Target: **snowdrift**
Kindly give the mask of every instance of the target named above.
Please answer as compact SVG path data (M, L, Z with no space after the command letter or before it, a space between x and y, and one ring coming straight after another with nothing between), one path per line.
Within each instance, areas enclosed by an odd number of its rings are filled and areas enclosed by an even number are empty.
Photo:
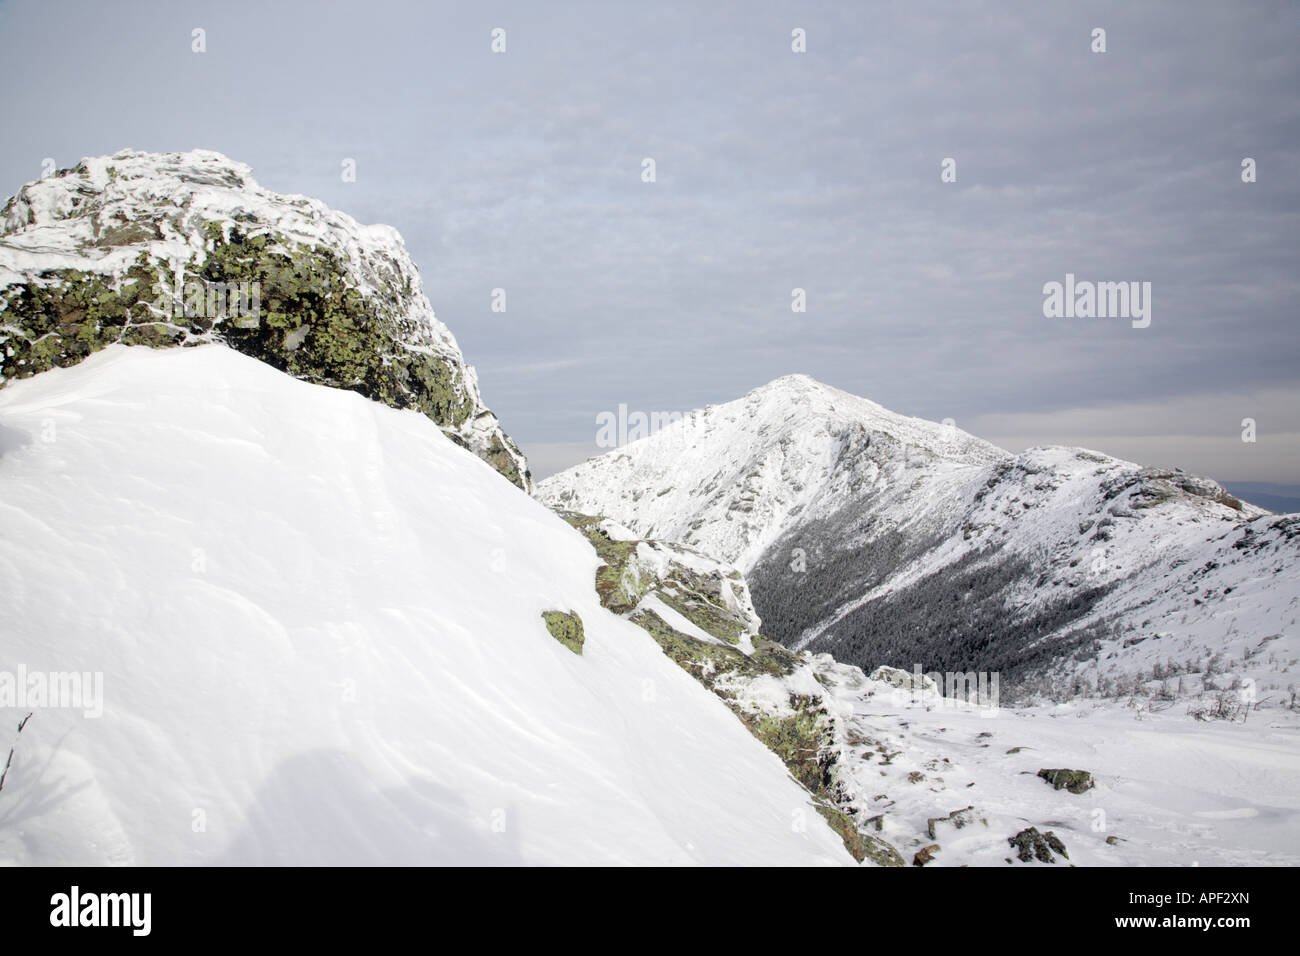
M799 827L809 796L723 706L666 657L643 630L601 608L591 584L598 559L582 536L444 435L428 417L297 380L220 345L162 351L112 346L77 365L11 384L0 395L0 678L12 697L0 703L0 758L29 710L0 799L0 864L795 864L851 862L835 834L822 826ZM545 609L575 612L586 628L581 657L550 636L540 615ZM64 690L64 700L19 703L43 679ZM57 675L85 675L80 689Z

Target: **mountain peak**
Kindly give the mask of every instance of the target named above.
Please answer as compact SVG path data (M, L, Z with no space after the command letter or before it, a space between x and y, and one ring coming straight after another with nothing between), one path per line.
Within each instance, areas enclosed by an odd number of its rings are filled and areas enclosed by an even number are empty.
M679 542L745 568L765 550L791 515L813 513L864 485L885 488L907 480L906 469L927 461L939 472L980 467L1009 458L1009 454L948 424L935 423L898 415L873 402L824 384L803 373L774 379L737 400L696 411L656 433L548 479L538 486L544 498L554 505L613 517L642 535Z
M828 387L808 374L804 373L791 373L779 377L752 390L750 394L774 391L805 391L813 389L824 389Z
M822 382L805 373L792 373L777 378L755 388L744 396L745 400L757 399L761 400L772 399L808 402L820 400L831 401L839 397L843 397L859 401L868 401Z

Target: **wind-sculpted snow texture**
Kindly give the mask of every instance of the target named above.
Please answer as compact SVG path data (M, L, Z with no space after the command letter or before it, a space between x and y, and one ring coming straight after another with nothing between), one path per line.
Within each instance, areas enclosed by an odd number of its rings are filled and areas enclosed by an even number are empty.
M814 807L780 761L637 627L602 608L591 584L599 562L586 540L537 501L517 491L418 412L387 408L351 392L310 385L219 345L162 351L114 345L69 369L55 369L0 389L0 714L9 732L32 709L0 795L0 865L357 864L850 864L839 837L826 827L791 828L792 814ZM15 700L16 676L88 674L75 698ZM581 654L555 637L546 614L581 620Z

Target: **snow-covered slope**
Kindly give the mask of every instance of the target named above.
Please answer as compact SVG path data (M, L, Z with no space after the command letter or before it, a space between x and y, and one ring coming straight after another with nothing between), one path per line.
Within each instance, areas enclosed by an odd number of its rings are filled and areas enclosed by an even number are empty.
M1082 449L1034 448L1015 456L944 424L903 417L803 376L788 376L729 403L696 411L652 435L543 481L538 494L554 506L607 516L642 535L687 545L745 570L767 635L795 647L829 652L869 670L882 663L928 670L985 669L1016 677L1046 670L1097 684L1172 664L1245 653L1272 636L1285 659L1299 652L1300 518L1274 516L1232 498L1215 482L1178 472L1155 470ZM1255 675L1285 687L1285 674Z
M855 808L858 824L894 846L909 863L930 847L930 866L1044 866L1048 861L1023 860L1008 841L1028 828L1051 833L1067 848L1068 858L1054 854L1055 866L1295 866L1300 863L1300 712L1271 705L1230 720L1200 720L1190 714L1198 701L1148 699L1084 700L1017 708L972 706L933 694L911 696L819 654L809 661L824 686L842 735L836 774L841 804ZM1047 767L1088 771L1094 785L1079 793L1054 789L1038 773Z
M642 629L602 608L592 584L599 560L585 539L539 503L513 489L421 415L296 380L235 351L214 346L162 351L111 346L72 368L53 370L0 390L0 696L18 677L73 672L102 677L102 691L65 708L0 698L7 752L17 721L31 709L0 796L0 862L21 864L376 863L846 863L852 861L829 827L791 827L810 796L720 702L669 659ZM552 639L540 614L548 610L576 613L586 632L581 656Z
M249 167L208 150L161 154L124 150L111 156L92 158L25 186L0 209L0 383L75 363L110 343L139 344L161 347L220 341L308 381L352 389L389 405L419 409L517 485L530 488L526 461L481 399L474 369L465 363L452 333L436 318L398 232L384 225L365 226L309 197L277 194L257 185Z
M883 666L870 675L823 654L795 654L764 638L740 572L681 546L643 540L609 520L563 511L562 516L587 536L604 562L594 580L603 605L645 629L672 659L721 699L814 796L813 807L856 858L884 866L1043 865L1293 865L1300 857L1300 710L1252 706L1254 688L1214 691L1224 674L1179 674L1121 699L1008 709L999 705L997 684L978 680L975 702L941 695L938 684L946 675L917 676ZM1066 768L1089 775L1091 785L1078 793L1050 786L1044 768ZM1284 662L1268 649L1247 663L1257 671ZM819 826L818 817L802 810L791 817L793 826Z

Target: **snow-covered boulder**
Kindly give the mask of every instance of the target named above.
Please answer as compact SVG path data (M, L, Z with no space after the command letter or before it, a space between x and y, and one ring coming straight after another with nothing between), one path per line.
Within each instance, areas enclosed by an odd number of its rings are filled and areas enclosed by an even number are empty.
M113 343L159 347L220 342L307 381L352 390L397 408L416 408L518 486L531 489L526 460L481 399L474 369L466 364L451 332L436 318L398 232L384 225L365 226L311 198L273 193L256 184L247 166L210 151L158 154L126 150L107 157L91 158L24 187L0 209L0 383L75 363Z
M922 674L913 674L899 668L882 665L874 670L870 676L872 680L884 682L896 688L919 693L938 693L938 686L932 677Z

